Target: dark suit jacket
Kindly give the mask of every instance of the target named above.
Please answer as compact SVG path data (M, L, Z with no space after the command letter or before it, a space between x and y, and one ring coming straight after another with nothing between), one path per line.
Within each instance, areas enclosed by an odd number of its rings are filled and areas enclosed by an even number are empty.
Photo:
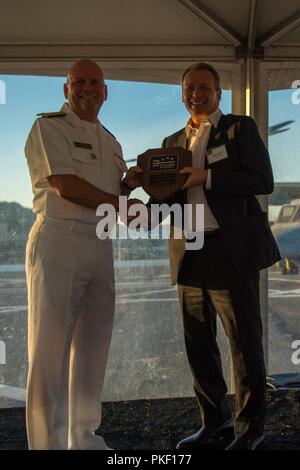
M228 157L211 164L205 158L205 168L211 169L212 185L210 190L204 189L207 201L220 227L220 234L224 243L225 249L234 267L239 271L256 271L270 266L280 259L280 253L269 226L267 214L263 212L255 195L270 194L273 190L274 186L272 170L268 152L258 132L256 124L251 117L228 114L221 116L217 129L212 125L207 147L207 150L222 145L226 146ZM170 251L171 271L172 282L177 282L177 277L185 249L184 243L171 237L169 247ZM162 146L167 147L180 146L187 149L187 140L184 128L174 134L164 139ZM187 190L177 192L167 203L177 202L182 205L187 202ZM148 203L155 202L151 199Z

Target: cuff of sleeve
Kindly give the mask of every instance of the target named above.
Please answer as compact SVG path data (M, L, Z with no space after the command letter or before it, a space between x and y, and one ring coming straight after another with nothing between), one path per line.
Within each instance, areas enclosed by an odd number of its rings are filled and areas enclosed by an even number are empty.
M211 189L211 171L209 168L207 175L207 180L205 186L206 189L209 190Z
M47 179L50 176L65 174L78 176L75 170L74 169L66 168L60 168L56 170L54 169L53 169L42 176L40 176L34 180L34 187L39 188L44 188L49 186Z
M133 191L134 188L130 187L126 182L124 178L122 181L122 183L128 190Z

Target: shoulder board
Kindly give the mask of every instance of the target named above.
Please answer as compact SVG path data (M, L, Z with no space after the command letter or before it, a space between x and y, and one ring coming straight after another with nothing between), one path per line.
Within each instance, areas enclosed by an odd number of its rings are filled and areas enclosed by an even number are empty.
M103 128L116 140L116 138L106 127L102 125Z
M39 116L40 116L44 118L45 118L62 117L66 115L66 113L61 111L60 112L56 112L40 113L36 115Z

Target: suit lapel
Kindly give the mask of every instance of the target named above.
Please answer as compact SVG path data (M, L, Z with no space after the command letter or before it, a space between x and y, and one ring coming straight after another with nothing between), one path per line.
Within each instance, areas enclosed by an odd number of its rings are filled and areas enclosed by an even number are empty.
M224 128L226 123L226 119L225 115L222 114L219 120L217 128L215 128L212 124L206 150L208 150L219 145L221 145L222 141L222 136ZM205 154L205 169L207 169L208 168L207 151Z
M226 121L226 116L222 114L218 123L218 125L216 129L212 124L210 134L207 146L207 149L209 149L218 145L219 145L222 136L222 132L224 129Z

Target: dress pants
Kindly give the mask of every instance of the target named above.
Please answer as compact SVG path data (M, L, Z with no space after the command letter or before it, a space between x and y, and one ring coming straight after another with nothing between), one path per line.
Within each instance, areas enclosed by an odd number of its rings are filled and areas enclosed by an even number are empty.
M186 251L179 275L178 286L187 355L194 379L194 388L201 412L202 425L208 428L216 428L232 415L226 398L227 388L223 375L220 352L216 339L216 313L219 315L230 345L233 366L235 390L235 430L236 438L245 435L250 437L263 434L265 409L265 386L266 378L263 351L259 299L259 273L236 273L228 260L219 233L209 236L205 236L203 249L198 251Z
M112 331L115 301L113 262L111 240L99 240L96 235L96 226L70 220L38 217L31 230L26 249L26 271L28 290L28 343L29 363L26 418L29 449L106 449L103 437L93 434L101 422L101 395Z

